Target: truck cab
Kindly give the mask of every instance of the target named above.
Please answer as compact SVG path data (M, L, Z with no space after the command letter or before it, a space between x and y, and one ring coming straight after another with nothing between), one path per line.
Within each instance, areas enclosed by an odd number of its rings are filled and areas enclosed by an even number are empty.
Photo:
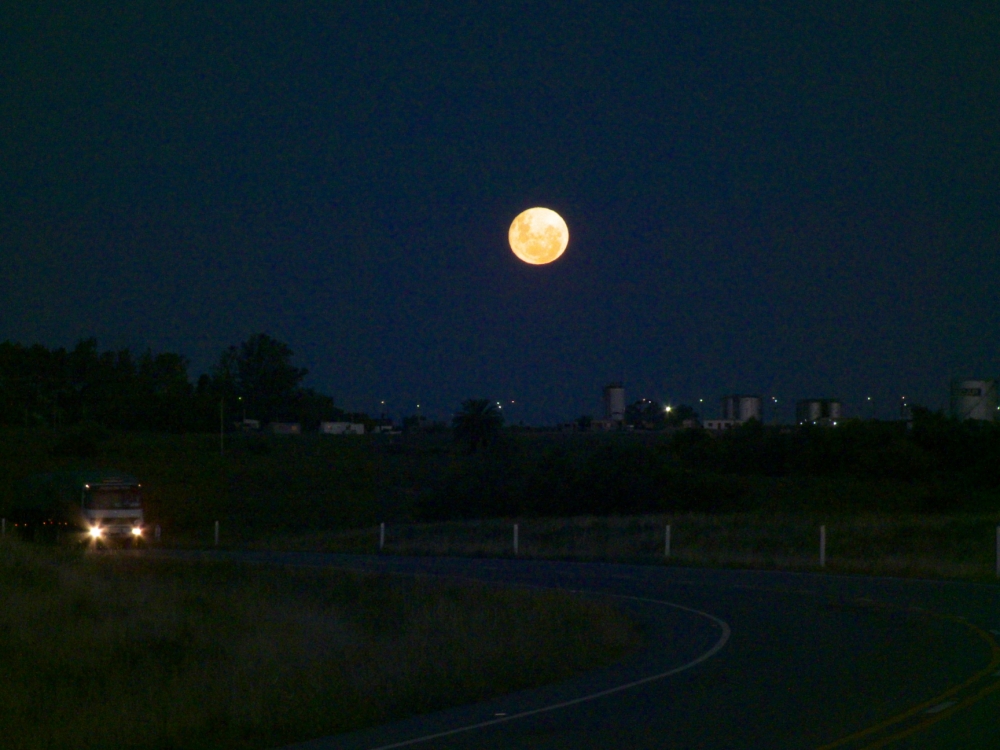
M125 475L107 475L85 482L82 488L81 507L87 533L92 540L110 542L114 541L135 543L141 541L144 536L142 498L142 485L132 477Z
M77 540L94 543L139 542L144 538L143 522L142 485L133 477L116 470L98 470L60 471L29 476L14 485L14 501L7 515L16 533L26 541L57 543Z

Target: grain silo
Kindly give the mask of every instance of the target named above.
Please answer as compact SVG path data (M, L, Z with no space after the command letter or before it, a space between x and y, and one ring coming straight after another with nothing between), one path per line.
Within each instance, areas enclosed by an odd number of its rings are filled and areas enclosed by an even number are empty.
M951 412L954 417L961 421L969 419L985 421L996 421L998 401L997 380L953 380L951 387Z
M801 424L818 424L822 425L835 424L842 419L842 402L837 399L804 399L796 402L796 423Z
M604 387L604 397L605 419L618 422L623 422L625 414L625 393L623 383L612 383Z
M754 419L762 422L761 409L761 397L753 395L730 395L722 398L722 419L742 423Z

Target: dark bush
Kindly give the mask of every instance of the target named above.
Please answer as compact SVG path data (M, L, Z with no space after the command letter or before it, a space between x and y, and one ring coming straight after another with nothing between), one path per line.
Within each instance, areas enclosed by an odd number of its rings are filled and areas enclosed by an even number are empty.
M616 515L698 510L707 512L738 509L747 495L746 489L736 477L696 473L678 466L665 444L646 445L600 438L592 440L559 441L531 451L522 445L456 460L442 476L437 484L419 500L415 513L420 520L514 516Z
M105 429L94 423L87 423L71 429L52 446L49 452L52 457L85 458L94 458L99 455L102 443L108 439L108 434Z

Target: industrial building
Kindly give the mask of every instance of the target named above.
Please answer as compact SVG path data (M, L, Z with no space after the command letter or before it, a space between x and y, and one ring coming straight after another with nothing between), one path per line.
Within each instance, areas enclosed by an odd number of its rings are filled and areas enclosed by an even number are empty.
M840 399L804 399L796 402L796 424L835 425L842 419L843 410Z
M354 434L361 435L365 434L365 426L361 423L339 422L320 422L320 434L326 434L335 435Z
M605 386L603 390L603 400L604 414L603 419L592 420L589 425L590 430L599 431L620 430L625 428L625 392L622 382L615 382ZM568 429L578 429L575 425Z
M713 432L720 432L734 427L738 424L735 420L727 419L719 419L715 420L703 420L702 425L704 429Z
M756 395L743 395L738 394L724 396L721 400L721 407L722 419L706 419L701 422L704 429L714 432L719 432L736 427L745 423L752 419L762 422L761 397Z
M762 421L761 402L761 397L756 395L730 395L722 398L722 419L732 421L736 423L743 423L753 419Z
M951 415L962 422L969 419L989 422L997 421L998 401L997 380L955 380L951 384Z
M604 419L609 421L622 423L624 420L626 407L625 402L625 391L622 383L618 382L605 386L603 390L604 404Z

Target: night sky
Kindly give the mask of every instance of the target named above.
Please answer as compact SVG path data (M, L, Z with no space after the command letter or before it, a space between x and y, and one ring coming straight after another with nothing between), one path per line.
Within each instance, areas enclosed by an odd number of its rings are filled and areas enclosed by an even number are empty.
M701 406L702 417L718 416L718 398L729 392L777 396L783 420L797 397L840 397L849 415L898 417L900 395L937 409L947 405L949 378L1000 376L1000 219L1000 7L990 2L483 2L11 2L0 15L0 340L68 347L93 335L102 347L177 351L190 359L192 377L212 368L223 348L261 331L288 343L310 373L306 382L348 409L413 413L446 419L466 397L503 399L508 419L538 424L600 413L602 385L622 379L629 402L642 396ZM517 213L538 204L563 215L572 234L565 256L547 267L520 263L507 247L507 227Z

